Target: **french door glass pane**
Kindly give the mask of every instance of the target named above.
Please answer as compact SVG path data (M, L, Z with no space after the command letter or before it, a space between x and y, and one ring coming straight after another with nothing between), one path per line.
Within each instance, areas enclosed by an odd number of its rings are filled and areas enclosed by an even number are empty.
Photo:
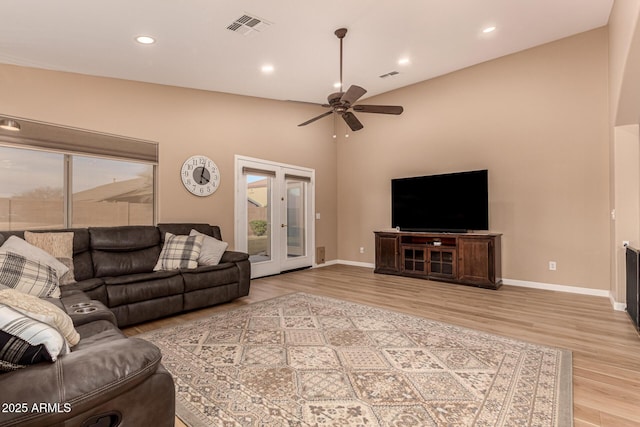
M64 207L63 203L64 183L64 155L40 151L3 147L0 162L0 223L0 229L5 230L39 229L48 228L64 228Z
M73 227L133 225L153 225L153 165L141 163L89 157L73 156L73 171L72 190L73 194L72 223Z
M273 176L263 175L256 173L246 174L247 192L247 219L248 223L247 232L247 246L251 262L271 261L271 207L270 203L271 199L273 180Z
M306 216L305 211L305 197L306 183L293 179L286 179L286 195L287 207L286 211L287 231L287 258L306 256L306 227L305 220Z

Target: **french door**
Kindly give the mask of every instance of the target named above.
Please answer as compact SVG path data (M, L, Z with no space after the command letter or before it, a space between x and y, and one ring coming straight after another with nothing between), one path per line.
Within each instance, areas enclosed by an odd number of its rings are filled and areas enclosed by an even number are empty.
M251 278L266 276L313 265L314 231L314 170L300 167L240 156L236 156L235 244L237 249L249 253L252 271Z

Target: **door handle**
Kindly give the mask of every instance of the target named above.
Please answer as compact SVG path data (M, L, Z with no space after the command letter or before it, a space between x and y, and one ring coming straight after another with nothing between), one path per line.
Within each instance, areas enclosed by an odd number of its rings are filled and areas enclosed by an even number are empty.
M285 224L281 224L281 228L287 227L287 225Z

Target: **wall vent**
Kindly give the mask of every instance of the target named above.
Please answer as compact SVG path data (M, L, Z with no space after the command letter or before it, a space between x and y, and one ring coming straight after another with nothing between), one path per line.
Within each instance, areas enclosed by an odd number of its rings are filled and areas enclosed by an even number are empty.
M400 72L396 71L391 71L391 72L378 76L381 78L385 78L397 75Z
M245 13L229 25L226 28L239 34L246 36L261 32L267 29L272 23L260 18Z

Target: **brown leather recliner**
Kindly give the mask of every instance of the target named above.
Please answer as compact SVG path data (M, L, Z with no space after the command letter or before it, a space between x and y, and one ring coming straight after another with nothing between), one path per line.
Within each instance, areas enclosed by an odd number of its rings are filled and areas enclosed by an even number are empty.
M81 338L71 353L61 356L53 363L44 362L14 371L0 374L0 426L80 426L84 427L131 426L173 426L175 422L175 399L173 379L160 363L162 354L155 345L140 339L128 338L117 328L114 314L100 302L90 300L83 292L71 292L59 299L48 299L69 314Z

